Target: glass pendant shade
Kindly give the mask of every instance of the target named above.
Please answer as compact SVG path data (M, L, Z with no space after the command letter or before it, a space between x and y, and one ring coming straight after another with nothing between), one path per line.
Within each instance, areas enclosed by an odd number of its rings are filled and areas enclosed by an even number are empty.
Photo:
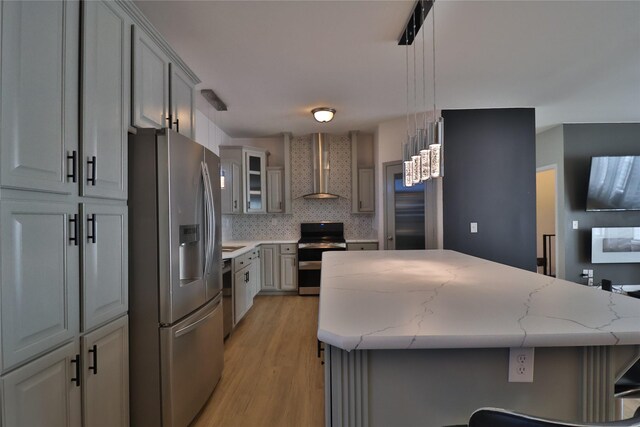
M409 160L410 161L404 161L403 164L403 183L405 187L412 187L413 185L413 161Z
M429 148L430 152L431 168L431 178L437 178L441 176L440 164L441 144L431 144Z
M431 153L431 176L435 178L444 176L443 164L444 162L443 154L444 132L444 122L442 117L439 117L434 125L434 135L433 139L434 143L429 146Z
M412 169L413 176L412 177L413 184L417 184L420 183L421 179L421 156L419 155L414 155L411 160L413 164Z

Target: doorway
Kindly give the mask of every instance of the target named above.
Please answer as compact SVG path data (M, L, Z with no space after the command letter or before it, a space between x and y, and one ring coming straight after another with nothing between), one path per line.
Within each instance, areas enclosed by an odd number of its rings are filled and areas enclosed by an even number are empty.
M408 188L403 186L402 162L392 162L384 164L385 189L384 193L385 213L385 250L393 250L425 249L425 183L420 183Z
M536 235L537 257L538 273L556 277L557 256L556 233L556 165L538 168L536 172L536 222L537 230Z

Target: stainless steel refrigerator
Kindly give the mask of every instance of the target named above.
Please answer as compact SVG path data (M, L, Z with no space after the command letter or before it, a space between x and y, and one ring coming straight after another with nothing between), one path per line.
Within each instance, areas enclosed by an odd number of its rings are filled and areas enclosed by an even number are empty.
M172 130L141 129L129 138L130 295L130 398L131 426L176 427L187 426L205 404L221 376L223 364L223 331L220 220L220 158L204 147Z

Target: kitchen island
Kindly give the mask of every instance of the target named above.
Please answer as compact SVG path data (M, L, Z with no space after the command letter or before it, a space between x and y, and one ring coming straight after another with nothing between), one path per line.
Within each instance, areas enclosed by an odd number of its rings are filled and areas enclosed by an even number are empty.
M446 250L357 252L324 255L320 299L318 339L326 344L325 356L326 424L333 426L372 426L405 425L437 426L466 423L470 414L479 407L496 406L564 420L604 421L614 417L613 383L640 357L640 300L587 287ZM534 382L508 382L510 348L534 347Z

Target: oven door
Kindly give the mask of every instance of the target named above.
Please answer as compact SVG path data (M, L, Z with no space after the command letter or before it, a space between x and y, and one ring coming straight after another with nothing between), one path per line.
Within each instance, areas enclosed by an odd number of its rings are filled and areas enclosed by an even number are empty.
M311 245L299 245L298 250L298 287L299 295L319 295L321 274L322 254L328 251L345 251L346 247L315 247Z

